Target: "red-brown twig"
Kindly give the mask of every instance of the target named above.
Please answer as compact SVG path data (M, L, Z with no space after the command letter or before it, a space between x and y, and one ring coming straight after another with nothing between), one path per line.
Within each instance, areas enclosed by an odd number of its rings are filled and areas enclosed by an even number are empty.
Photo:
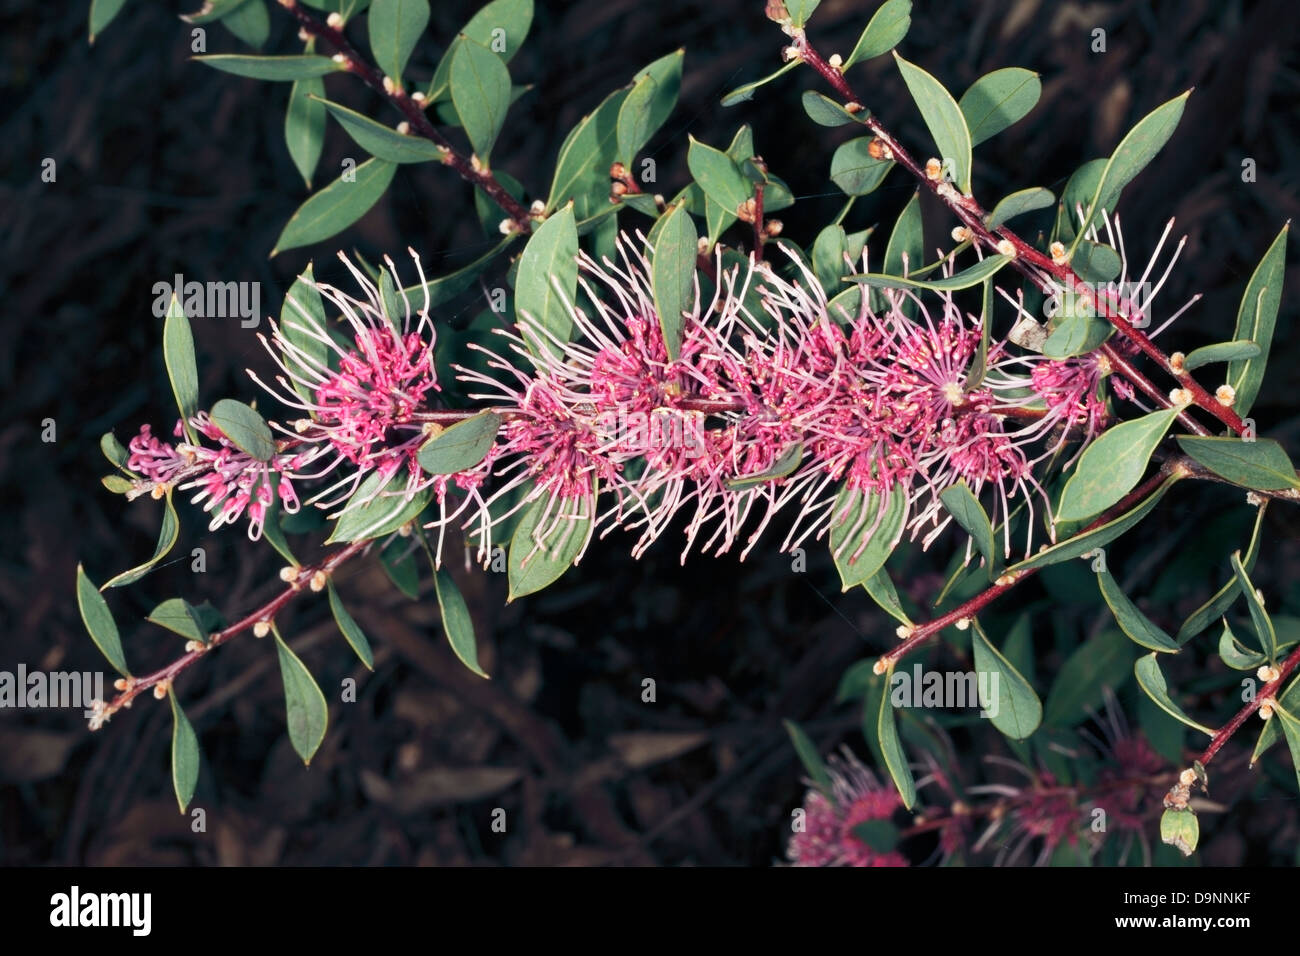
M1211 741L1199 758L1199 762L1202 766L1207 765L1224 745L1261 705L1265 700L1275 700L1281 689L1283 683L1300 665L1300 648L1296 648L1278 667L1278 676L1258 691L1254 699L1248 702L1232 719L1216 732Z

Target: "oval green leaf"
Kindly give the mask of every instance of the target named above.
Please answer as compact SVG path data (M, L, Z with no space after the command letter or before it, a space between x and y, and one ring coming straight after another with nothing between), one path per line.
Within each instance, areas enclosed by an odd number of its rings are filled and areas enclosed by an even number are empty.
M1066 484L1056 516L1056 522L1075 521L1091 518L1118 502L1136 486L1146 469L1149 459L1180 410L1171 408L1153 412L1110 428L1087 448L1076 464L1074 473Z

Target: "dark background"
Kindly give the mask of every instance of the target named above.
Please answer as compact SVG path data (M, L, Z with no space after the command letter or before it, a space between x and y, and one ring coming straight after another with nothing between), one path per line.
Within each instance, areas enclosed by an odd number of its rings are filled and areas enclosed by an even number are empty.
M888 645L894 627L859 594L843 595L820 547L800 576L773 550L679 564L671 538L635 563L618 535L593 546L580 568L541 595L506 606L504 576L456 570L474 614L489 683L470 676L445 649L434 601L405 602L372 562L342 573L338 586L378 650L374 675L358 667L320 601L301 601L278 622L332 699L343 677L358 677L359 702L332 705L330 734L308 771L289 748L274 651L244 636L188 674L178 687L207 758L196 803L208 811L207 833L193 834L170 793L168 708L145 698L93 737L72 712L0 713L0 862L261 864L516 863L766 864L778 857L803 785L779 720L801 719L825 750L843 738L863 752L855 709L831 704L843 667ZM0 423L0 668L89 669L103 666L79 621L72 586L78 561L99 581L151 552L158 507L103 491L98 436L111 428L124 440L144 421L163 432L173 420L151 287L172 277L262 282L264 313L276 313L291 277L314 255L319 277L337 278L334 248L397 255L409 242L438 273L457 267L485 247L467 187L444 169L402 167L387 198L355 228L317 247L266 258L284 222L307 194L282 142L287 86L233 78L188 62L190 29L173 15L195 5L134 0L92 47L85 40L86 2L0 3L0 172L0 384L6 409ZM1059 190L1081 161L1107 154L1139 116L1189 86L1196 87L1176 137L1120 203L1130 255L1143 259L1170 215L1189 240L1164 302L1206 296L1162 342L1185 350L1230 336L1243 284L1282 223L1298 213L1296 3L1019 2L920 2L900 51L959 92L985 71L1015 64L1040 71L1045 89L1035 113L976 152L975 191L985 203L1031 184ZM810 70L791 73L738 108L721 109L720 94L777 67L783 36L763 15L763 0L541 2L529 40L510 71L535 88L512 110L494 162L540 194L565 132L641 65L682 45L687 49L681 105L649 147L668 195L683 183L686 133L722 147L742 121L754 124L756 147L801 200L781 214L788 237L807 245L842 202L825 177L833 147L849 133L815 126L799 108L800 91L818 86ZM196 508L184 504L180 556L202 542L209 555L205 576L178 562L109 597L131 659L145 671L180 653L177 639L139 621L156 601L179 594L237 614L275 590L277 558L234 533L208 536ZM1255 800L1242 782L1246 735L1220 757L1214 797L1231 808L1224 823L1203 814L1203 862L1231 864L1292 861L1298 837L1295 787ZM254 335L231 320L196 321L204 400L255 394L242 369L267 364ZM1261 431L1297 446L1295 307L1285 301L1265 390L1253 412ZM854 68L850 80L906 144L929 140L888 57ZM1179 488L1133 550L1242 509L1229 491ZM1296 517L1274 506L1256 581L1295 609ZM846 54L877 4L824 0L809 32L820 50ZM1212 541L1212 567L1163 583L1168 605L1149 611L1174 627L1226 567L1224 541ZM422 79L476 3L439 3L409 72ZM857 206L849 225L891 224L913 188L899 176ZM919 596L933 590L936 557L901 555L902 585ZM327 80L330 97L392 119L350 76ZM355 147L333 126L316 182L327 182ZM272 4L272 52L296 49L287 18ZM482 308L473 292L439 311L453 325ZM928 246L945 243L950 221L927 207ZM208 52L239 52L237 40L211 25ZM1063 578L1049 593L1059 612L1080 597ZM508 833L490 832L492 808L507 810ZM1093 28L1107 29L1107 53L1090 52ZM40 181L42 158L56 159L57 183ZM640 702L644 677L657 680L657 703ZM1241 182L1242 158L1257 160L1257 182ZM56 420L57 443L39 440L43 419ZM1286 285L1300 289L1293 253Z

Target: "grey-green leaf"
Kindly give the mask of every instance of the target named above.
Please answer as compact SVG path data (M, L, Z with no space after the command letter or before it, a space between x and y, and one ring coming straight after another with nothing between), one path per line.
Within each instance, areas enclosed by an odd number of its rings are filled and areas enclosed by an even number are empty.
M1183 452L1213 473L1242 486L1257 490L1300 489L1300 483L1294 467L1282 446L1274 440L1259 438L1248 441L1235 437L1180 436L1175 437Z
M1247 650L1237 640L1231 628L1225 619L1223 623L1223 631L1220 637L1218 648L1220 657L1228 667L1238 670L1249 671L1255 671L1261 666L1267 663L1267 659L1263 654Z
M830 179L849 196L864 196L878 188L893 165L893 160L872 158L868 150L872 137L859 137L841 144L832 156Z
M818 125L829 127L836 127L855 122L864 122L869 114L865 110L854 113L850 112L836 101L817 91L807 90L802 95L802 104L807 115Z
M1271 663L1276 662L1278 655L1278 640L1275 628L1258 592L1251 582L1248 573L1242 563L1240 552L1233 552L1230 558L1234 572L1237 578L1240 591L1246 599L1260 648Z
M471 40L463 37L450 66L450 85L452 101L455 107L477 156L485 162L503 125L511 100L511 84L508 70L499 56Z
M408 499L405 493L408 478L402 473L395 474L385 483L379 471L373 471L360 485L341 514L335 528L325 543L347 542L379 537L397 530L420 513L431 497L432 488L424 488Z
M957 188L966 194L970 193L971 184L972 144L971 134L962 111L942 84L926 71L902 58L895 51L894 56L906 84L922 115L939 151L939 158L950 171Z
M331 101L322 101L321 105L333 115L344 129L360 147L378 159L394 163L416 163L440 160L445 153L438 145L423 137L405 134Z
M96 38L119 13L127 0L92 0L89 15L89 42L93 44Z
M342 174L342 176L306 200L290 218L277 240L271 255L326 239L340 232L357 221L377 203L388 187L397 169L396 164L373 158Z
M974 667L979 678L977 682L982 716L986 714L997 729L1010 738L1023 741L1041 725L1043 710L1041 702L1028 682L1004 656L991 643L977 620L973 620L973 634L972 642Z
M629 166L643 147L667 119L676 105L680 91L684 51L680 49L651 63L638 76L619 109L617 120L617 159Z
M366 635L343 604L332 582L328 582L327 586L330 609L340 631L349 645L368 669L374 671L373 653Z
M846 481L832 506L829 536L832 556L841 577L844 592L866 581L882 567L900 538L907 516L907 492L901 485L893 487L885 502L876 492L865 492L851 488Z
M916 788L913 776L899 739L894 708L891 700L890 685L893 674L892 666L887 673L884 692L882 695L876 725L876 735L888 770L898 790L905 808L910 809L916 800Z
M541 348L555 349L550 339L566 342L573 328L570 310L576 294L578 274L578 239L572 204L550 216L529 239L520 258L515 287L517 320L529 348L537 355Z
M400 86L401 78L414 47L427 26L430 14L428 0L372 0L367 20L370 38L370 46L376 62L383 72Z
M174 689L169 688L168 692L173 718L173 731L171 747L171 760L172 778L180 812L184 814L193 798L197 783L200 765L200 755L197 737L191 724L178 703Z
M1202 347L1194 350L1185 356L1182 367L1187 371L1192 371L1205 365L1218 362L1244 361L1258 356L1263 352L1257 344L1249 340L1235 340Z
M195 60L218 70L239 76L269 81L294 81L322 76L341 70L342 66L328 57L313 54L273 56L215 54L196 56Z
M888 0L877 9L843 65L843 70L857 63L883 54L894 48L904 37L910 26L911 0Z
M1232 360L1228 366L1227 383L1235 389L1234 410L1241 416L1247 416L1260 390L1281 300L1289 224L1289 220L1267 251L1249 281L1240 303L1234 339L1251 340L1259 346L1261 352L1255 358Z
M652 293L669 360L675 362L679 358L684 314L692 309L694 297L698 234L694 223L684 204L679 204L665 216L655 238L651 267Z
M293 161L303 178L306 186L310 189L314 172L319 162L323 148L326 123L326 110L321 101L324 96L324 83L318 76L295 81L292 86L285 121L285 135L286 145Z
M560 499L553 503L543 494L530 506L513 533L508 556L508 601L543 589L559 578L573 564L585 545L591 529L592 515L572 511L579 503ZM548 513L548 527L539 530L539 524Z
M484 678L490 677L478 663L475 633L472 619L460 590L446 569L438 569L435 573L435 586L445 633L451 648L461 662L474 673Z
M1223 615L1236 598L1239 591L1238 579L1234 573L1209 600L1190 615L1180 627L1175 639L1181 644L1207 628L1215 619ZM1257 510L1254 528L1243 565L1247 571L1252 570L1259 552L1263 521L1267 500Z
M729 213L734 214L740 204L750 198L752 191L736 163L727 153L689 137L688 164L692 176L707 196Z
M1015 217L1023 214L1052 206L1055 202L1055 196L1050 190L1040 187L1032 187L1009 194L999 201L986 219L986 226L990 229L994 229Z
M210 410L210 420L236 447L262 462L270 461L275 453L275 445L270 428L258 412L244 403L230 399L220 399Z
M1007 255L995 254L949 277L931 280L916 279L877 274L856 274L845 277L845 281L859 283L878 288L916 288L937 291L954 291L971 287L979 284L997 272L1011 259Z
M728 107L752 99L755 91L778 77L800 65L800 61L792 60L762 79L748 83L734 89L723 96L721 100L721 106Z
M797 469L803 458L804 446L803 442L796 442L779 455L771 466L758 473L744 475L727 481L727 487L731 490L744 490L786 477Z
M318 685L306 667L277 632L275 638L285 698L288 734L295 750L308 766L324 738L328 722L328 708L326 700Z
M1158 652L1176 652L1181 648L1169 635L1155 625L1124 593L1108 570L1102 568L1098 573L1098 582L1102 595L1123 632L1136 643L1150 650Z
M1155 703L1169 714L1181 722L1210 736L1214 736L1213 730L1192 720L1170 696L1165 679L1160 669L1155 652L1137 659L1134 668L1134 672L1140 686Z
M179 521L174 503L172 490L168 489L165 495L163 520L154 554L148 561L115 576L103 585L101 589L106 589L124 586L133 583L148 574L176 543L179 533Z
M426 442L418 451L417 460L423 470L432 475L451 475L472 468L480 463L491 448L501 423L501 416L491 411L485 411L448 427Z
M198 410L199 396L198 374L192 330L176 292L173 292L164 323L163 336L164 359L174 395L188 442L198 443L190 420Z
M115 670L124 676L129 676L117 626L107 605L100 592L86 575L80 563L77 568L77 599L82 620L91 638Z
M290 367L299 367L314 375L321 375L328 367L329 346L319 337L327 335L327 331L323 300L315 284L312 264L308 263L307 267L290 288L282 304L279 322L279 333L291 348ZM309 385L295 381L293 385L298 394L309 402L314 403L315 397Z
M974 494L963 479L943 491L940 495L941 502L961 527L969 535L984 558L990 579L995 576L995 550L994 533L989 517Z
M977 79L961 98L958 105L966 120L972 145L977 145L1012 125L1028 114L1036 104L1041 94L1041 84L1038 74L1022 68L1013 67L996 70Z
M1110 428L1087 448L1076 464L1074 473L1066 484L1056 516L1058 522L1083 520L1095 516L1119 501L1137 485L1146 469L1149 459L1178 413L1177 407L1153 412Z

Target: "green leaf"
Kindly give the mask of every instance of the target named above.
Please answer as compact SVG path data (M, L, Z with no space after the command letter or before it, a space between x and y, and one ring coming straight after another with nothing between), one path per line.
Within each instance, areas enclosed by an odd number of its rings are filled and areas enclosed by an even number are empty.
M285 141L292 160L310 190L314 172L319 162L323 148L326 123L326 111L322 101L325 93L323 81L318 77L295 81L291 89L285 121Z
M796 28L800 28L804 26L808 19L822 0L785 0L786 9L791 19L791 25Z
M1267 658L1262 654L1248 650L1239 643L1225 618L1223 622L1223 628L1218 647L1219 655L1228 667L1238 670L1255 671L1261 666L1267 663Z
M129 453L112 432L102 434L100 441L100 449L109 462L119 469L126 470L129 459Z
M860 137L846 142L838 146L832 158L830 178L842 191L851 196L866 195L879 187L894 164L892 160L872 158L868 150L872 137Z
M1300 489L1295 469L1282 446L1271 439L1256 439L1247 441L1237 437L1180 436L1175 437L1183 452L1213 473L1242 486L1257 490Z
M324 738L328 722L328 707L325 697L307 668L277 632L274 634L285 697L288 735L295 750L308 766Z
M1073 536L1040 552L1008 569L1006 573L1016 573L1041 568L1077 557L1109 543L1119 537L1141 521L1155 506L1173 484L1180 479L1178 475L1171 475L1150 495L1130 511L1096 528Z
M972 146L978 145L1017 122L1029 113L1037 103L1041 93L1041 83L1037 73L1025 69L1012 67L994 71L979 78L963 95L958 105L966 121Z
M911 626L912 623L903 608L896 589L890 577L886 568L882 566L878 571L863 581L862 585L864 589L880 608L904 625Z
M1164 810L1161 818L1160 829L1162 842L1175 847L1186 857L1190 857L1195 851L1199 838L1199 823L1195 812L1189 809L1168 808Z
M91 638L115 670L124 676L129 676L117 627L105 600L79 564L77 568L77 599L82 620Z
M1253 341L1260 347L1260 354L1254 358L1229 362L1227 381L1235 390L1234 410L1242 417L1248 415L1261 386L1281 301L1289 224L1289 220L1270 246L1247 284L1239 309L1234 339Z
M898 276L911 275L917 272L924 263L923 223L920 209L919 192L915 192L901 212L890 235L884 255L884 271L888 274Z
M1293 765L1297 778L1297 783L1300 784L1300 718L1279 705L1274 708L1275 718L1281 719L1282 729L1290 751Z
M752 99L755 91L780 76L798 67L801 61L797 60L792 60L762 79L740 86L724 95L721 100L721 106L726 107L733 106L745 101Z
M486 679L490 676L482 669L478 661L473 622L461 592L449 572L438 568L435 572L435 586L444 630L451 648L461 662L474 673Z
M182 598L171 598L160 603L146 616L146 620L191 640L207 643L209 639L209 630L206 626L200 611Z
M236 447L258 460L264 462L270 461L276 450L271 430L259 413L246 404L230 399L221 399L210 410L210 420Z
M195 56L195 60L220 71L243 77L273 81L294 81L323 76L327 74L340 71L343 67L328 57L313 54L272 56L215 54Z
M605 99L596 110L584 117L567 136L559 151L547 205L548 211L571 199L580 199L584 181L591 181L608 195L608 170L617 147L617 118L628 91L617 90Z
M1062 194L1060 216L1058 223L1059 238L1067 242L1076 235L1075 228L1085 214L1100 182L1108 161L1105 157L1086 162L1071 175ZM1108 200L1113 202L1113 196Z
M515 286L517 320L529 349L538 355L541 348L553 350L552 339L562 342L569 340L572 329L571 307L575 300L578 275L578 239L572 204L549 216L529 239L520 259Z
M89 42L93 44L98 35L104 30L119 13L127 0L92 0L89 15Z
M1080 240L1070 259L1070 266L1077 275L1086 282L1097 284L1107 283L1119 276L1122 267L1122 263L1118 253L1110 246L1087 240Z
M193 728L180 706L173 689L169 688L168 692L173 718L173 731L171 747L172 778L180 812L184 814L193 798L199 774L200 756L197 737Z
M971 537L979 551L983 555L990 580L994 579L996 562L994 532L989 518L977 498L963 479L943 491L940 495L941 502L963 530Z
M388 187L397 169L396 164L372 158L342 175L352 175L351 182L341 177L306 200L288 221L276 242L272 257L284 251L324 240L340 232L357 221L377 203Z
M894 56L904 80L938 148L940 160L950 167L953 180L962 193L969 194L971 189L972 138L962 111L945 88L931 74L902 58L895 51Z
M1050 207L1055 203L1055 196L1050 190L1040 187L1032 187L1009 194L998 202L985 221L987 228L994 229L1015 217L1028 212Z
M1183 368L1187 371L1192 371L1202 366L1213 363L1252 359L1260 355L1262 351L1256 343L1248 340L1235 340L1202 347L1194 350L1184 357Z
M560 577L577 560L591 532L592 514L571 511L577 502L558 499L553 502L544 495L533 502L516 528L511 541L508 558L508 601L542 590ZM548 527L539 530L539 524L545 517Z
M482 461L492 446L501 424L501 416L491 411L485 411L448 427L426 442L418 451L417 460L423 470L431 475L452 475L474 467Z
M832 507L829 531L831 554L842 579L842 591L846 592L870 578L882 567L901 537L907 514L907 492L901 485L895 485L885 502L876 492L865 492L852 488L846 481Z
M910 810L916 800L916 788L914 779L899 740L895 712L892 703L890 689L893 673L892 665L887 673L876 724L876 735L888 770L900 794L904 807Z
M787 476L797 469L803 458L804 446L803 442L796 442L784 451L773 463L770 467L758 473L745 475L726 481L729 490L743 490L755 487Z
M1251 582L1247 572L1241 561L1240 551L1232 553L1230 560L1238 582L1239 589L1246 599L1260 648L1271 663L1276 662L1278 655L1278 640L1275 628L1271 619L1264 607L1261 597Z
M790 738L796 753L815 786L827 797L833 799L833 786L829 772L814 743L805 731L794 721L785 718L783 724Z
M218 21L246 2L246 0L204 0L202 7L198 10L191 14L183 14L179 17L187 23L194 25L201 25Z
M377 538L397 530L420 513L431 497L432 488L424 488L408 500L406 496L407 476L400 471L386 481L378 470L371 472L356 490L340 515L334 530L326 541L327 544Z
M684 52L680 49L651 63L638 76L619 109L616 126L617 148L616 157L629 168L636 156L671 114L677 103L680 92Z
M135 488L133 481L121 475L112 474L100 477L101 482L106 489L115 494L126 494Z
M1138 659L1134 667L1134 672L1140 686L1153 701L1170 715L1186 725L1213 737L1215 731L1192 720L1170 697L1165 680L1158 664L1157 656L1154 652Z
M1116 329L1106 320L1095 317L1087 309L1081 310L1067 304L1063 315L1042 344L1041 349L1043 355L1058 360L1087 353L1101 347Z
M345 607L331 581L327 583L329 605L337 626L347 642L368 670L374 671L373 653L366 635Z
M1102 171L1082 225L1078 228L1074 242L1070 249L1071 256L1101 209L1114 210L1114 204L1123 188L1145 168L1173 134L1184 109L1190 90L1159 106L1142 119L1123 139L1107 161ZM1255 338L1251 335L1237 335L1242 338Z
M675 207L663 217L655 238L651 267L651 284L655 307L670 362L676 362L679 358L684 314L692 309L695 292L695 281L698 235L693 221L686 207L682 204Z
M1239 592L1238 580L1234 574L1208 601L1190 615L1180 627L1175 639L1181 644L1207 628L1214 620L1222 616L1235 600ZM1265 508L1262 504L1257 510L1254 528L1243 565L1247 571L1252 570L1260 549L1260 534L1262 527Z
M261 49L269 39L270 29L270 16L264 0L248 0L220 19L221 24L237 38L256 49Z
M688 153L688 164L692 176L707 196L730 214L734 214L739 206L752 196L752 190L733 159L726 153L700 142L690 135Z
M1272 719L1265 722L1250 759L1250 766L1253 767L1263 753L1276 742L1280 733L1277 722ZM1300 710L1300 678L1296 678L1281 694L1276 697L1277 703L1293 714Z
M278 327L281 336L290 346L291 363L316 375L323 374L328 367L329 346L320 338L328 334L322 297L315 285L312 264L308 263L307 267L290 288L282 304ZM294 390L305 400L314 403L316 397L309 385L293 381Z
M1137 644L1157 652L1176 652L1181 648L1172 638L1147 618L1141 611L1123 592L1108 570L1102 568L1098 573L1098 582L1102 595L1123 632Z
M864 123L869 113L865 110L855 113L850 112L834 100L817 91L807 90L802 95L803 107L809 118L819 125L829 127L837 127L853 122Z
M174 291L167 311L163 331L163 346L165 363L187 440L192 444L197 444L197 438L190 420L198 410L199 396L198 374L192 330L176 292Z
M485 162L503 126L506 113L511 101L511 86L509 72L500 57L475 42L462 38L450 66L450 88L453 103L477 156Z
M154 555L146 562L115 576L103 585L102 589L120 587L133 583L148 574L176 543L179 533L179 521L173 499L172 490L166 491L164 515Z
M428 24L430 14L428 0L372 0L367 21L371 51L379 68L400 87L402 75L413 50Z
M1137 485L1146 469L1149 459L1178 413L1177 407L1153 412L1110 428L1087 448L1076 464L1074 473L1066 484L1055 519L1058 523L1088 519L1117 503Z
M1107 630L1079 645L1061 665L1046 700L1044 718L1048 725L1062 727L1072 726L1084 720L1090 710L1100 707L1105 698L1105 687L1117 692L1130 676L1133 658L1133 646L1119 631Z
M878 274L858 274L847 276L844 281L860 283L868 286L880 288L902 288L906 287L924 289L935 291L954 291L971 287L979 284L1002 268L1011 259L1007 255L995 254L951 276L933 280L925 280Z
M910 26L911 0L888 0L877 9L859 38L853 50L842 66L845 70L856 63L870 59L890 51L903 39Z
M978 675L989 674L990 678L977 680L983 717L986 713L995 727L1006 736L1018 740L1024 740L1037 729L1042 720L1043 710L1041 702L1028 682L1003 655L991 643L977 620L972 619L974 633L972 641L974 667Z
M338 104L322 99L320 104L333 115L344 129L359 146L376 158L391 163L417 163L441 160L445 153L443 149L431 141L420 136L406 135Z

